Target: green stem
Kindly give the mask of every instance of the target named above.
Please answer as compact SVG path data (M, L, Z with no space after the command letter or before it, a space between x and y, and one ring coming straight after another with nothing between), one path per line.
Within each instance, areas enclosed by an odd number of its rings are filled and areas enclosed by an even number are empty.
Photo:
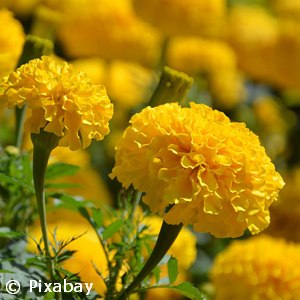
M50 156L51 150L46 149L36 146L35 145L33 152L33 174L34 186L36 195L37 205L41 227L43 239L47 261L51 281L55 281L55 273L54 262L51 255L47 229L46 213L45 192L44 188L45 176L49 158Z
M134 291L140 284L151 272L157 265L161 260L172 245L176 239L182 228L182 224L176 225L170 225L163 221L159 235L157 241L153 250L149 258L146 263L142 269L131 284L119 295L118 300L123 300L128 299L129 295L133 293Z
M45 177L49 158L52 150L58 145L59 137L52 133L45 132L42 128L39 134L32 134L31 137L34 146L33 149L33 178L38 210L42 234L44 245L47 264L51 282L55 282L55 263L50 251L50 243L48 237L46 214L45 187ZM57 300L62 299L60 293L55 293L55 297Z
M156 106L168 102L177 102L184 103L184 102L194 80L183 72L179 72L168 67L164 67L158 85L155 90L150 100L149 105L152 106Z
M16 127L16 147L19 149L21 149L23 141L23 125L26 113L26 106L25 106L21 108L16 107L15 109Z

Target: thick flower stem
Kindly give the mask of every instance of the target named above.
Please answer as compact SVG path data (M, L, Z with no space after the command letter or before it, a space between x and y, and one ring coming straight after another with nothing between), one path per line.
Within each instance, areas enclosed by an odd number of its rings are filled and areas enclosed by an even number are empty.
M157 87L155 90L149 103L150 106L155 106L169 102L181 102L181 103L185 100L188 93L193 83L193 79L184 73L174 70L168 67L164 67Z
M176 239L182 228L182 224L176 225L170 225L163 221L159 235L157 241L153 250L149 258L146 263L142 269L131 284L123 291L117 299L122 300L128 299L129 296L151 272L154 269L164 256L171 246Z
M48 269L51 281L55 283L55 268L54 261L51 255L50 248L50 243L48 238L47 225L46 214L45 191L44 185L45 183L45 177L49 158L52 150L58 145L59 137L51 133L47 133L42 130L39 134L32 134L31 136L34 147L33 150L33 178L39 216L46 257ZM56 299L60 299L60 295L56 295Z

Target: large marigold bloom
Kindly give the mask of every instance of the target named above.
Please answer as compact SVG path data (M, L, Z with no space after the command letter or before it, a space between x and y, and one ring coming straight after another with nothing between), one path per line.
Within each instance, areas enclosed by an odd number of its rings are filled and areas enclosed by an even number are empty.
M257 233L267 227L270 221L268 208L277 197L279 189L283 187L284 183L260 144L257 136L247 129L243 123L233 123L222 113L203 105L192 103L190 108L182 108L176 103L170 103L153 108L147 107L142 112L133 116L128 127L116 149L116 164L110 176L118 178L126 189L131 184L137 189L145 193L143 200L153 211L162 214L167 223L174 224L193 224L196 231L209 232L218 237L235 237L243 234L246 227L253 233ZM169 205L174 205L168 212L164 212Z
M51 57L44 56L40 59L35 59L23 65L4 79L0 86L5 88L0 97L0 101L6 101L9 108L16 106L21 107L26 105L30 112L29 116L26 120L24 126L27 131L33 133L39 133L42 128L45 132L50 132L60 137L59 146L67 146L72 150L89 147L92 139L101 140L109 131L109 121L112 117L113 111L113 107L106 93L104 86L93 84L85 73L75 72L72 67L68 64Z
M212 281L216 289L216 300L238 300L242 299L249 300L253 300L294 299L292 300L300 299L300 269L297 267L300 263L300 246L296 244L289 244L284 240L276 239L266 236L261 236L247 240L234 242L223 252L218 255L213 265L211 272Z
M21 24L18 20L14 19L11 12L5 9L0 9L0 23L6 25L2 27L0 33L0 79L5 75L12 71L16 66L20 55L22 51L23 46L25 39L25 35Z

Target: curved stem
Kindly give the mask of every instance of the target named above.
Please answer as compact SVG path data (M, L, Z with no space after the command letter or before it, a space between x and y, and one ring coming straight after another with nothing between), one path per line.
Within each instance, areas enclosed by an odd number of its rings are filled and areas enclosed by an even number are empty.
M161 260L172 245L176 239L182 228L183 224L175 225L170 225L163 221L159 235L157 241L153 250L149 258L146 263L142 269L131 284L121 293L117 299L122 300L128 299L129 296L151 272Z
M37 146L35 146L33 152L33 174L34 186L36 195L37 205L41 227L43 240L44 244L47 261L51 281L54 281L55 277L55 272L53 258L52 260L50 249L50 245L48 237L46 215L45 193L44 188L45 176L48 162L51 150L44 149Z

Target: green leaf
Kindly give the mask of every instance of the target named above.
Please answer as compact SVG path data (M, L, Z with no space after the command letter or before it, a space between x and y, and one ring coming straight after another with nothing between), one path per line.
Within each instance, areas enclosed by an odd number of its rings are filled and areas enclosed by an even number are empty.
M22 181L15 178L9 176L3 173L0 173L0 180L3 182L10 183L18 186L22 186L26 188L32 192L34 193L34 190L32 186L30 186Z
M47 169L46 175L46 179L51 179L66 176L71 176L77 173L77 172L80 168L79 166L63 163L59 162L59 163L50 164Z
M93 219L95 223L98 228L102 226L103 222L103 218L101 210L97 208L93 208L92 211L92 213Z
M176 286L170 286L169 288L176 291L180 293L184 296L194 300L207 300L207 297L202 293L195 287L190 283L188 282L182 282L182 283Z
M123 224L124 223L123 220L118 220L114 222L107 227L105 229L103 232L103 238L106 239L107 239L114 235L120 228Z
M168 272L169 280L170 284L172 284L176 281L178 274L178 263L176 258L172 257L171 257L168 262L167 266L168 268Z
M0 230L0 238L16 238L24 236L26 234L19 232L11 231L10 228L6 227L1 227Z

